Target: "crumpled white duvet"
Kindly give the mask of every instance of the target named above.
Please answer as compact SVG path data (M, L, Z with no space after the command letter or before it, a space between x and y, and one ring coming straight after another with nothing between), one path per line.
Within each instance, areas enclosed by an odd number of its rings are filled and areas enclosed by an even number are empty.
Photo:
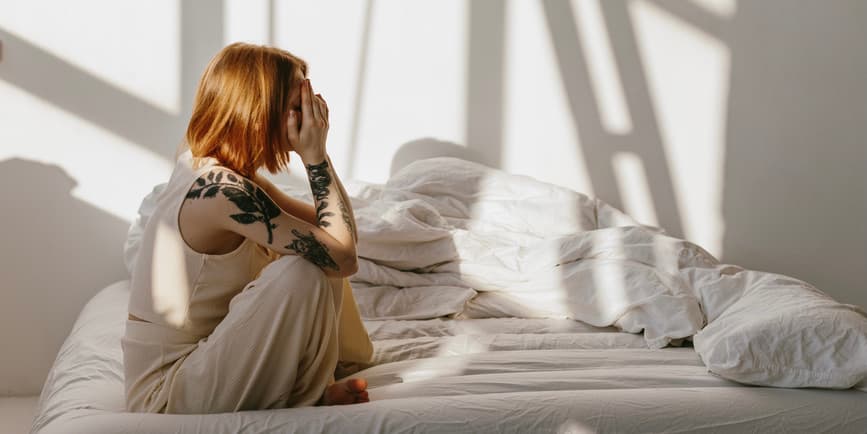
M368 186L354 210L359 229L361 266L352 280L362 306L362 315L369 318L412 319L431 317L432 313L462 317L499 316L576 319L599 327L613 325L624 331L643 332L649 346L660 349L674 339L690 337L704 326L708 316L702 311L701 294L694 286L698 276L683 274L684 268L703 269L709 274L717 274L718 260L695 244L665 235L661 229L640 225L630 217L603 202L568 189L453 158L436 158L415 162L394 175L386 184ZM723 306L707 306L712 312ZM391 303L373 302L387 298Z

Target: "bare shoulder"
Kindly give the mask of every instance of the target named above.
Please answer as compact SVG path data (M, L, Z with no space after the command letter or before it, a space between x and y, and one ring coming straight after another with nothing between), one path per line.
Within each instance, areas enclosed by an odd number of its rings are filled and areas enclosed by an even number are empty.
M273 218L280 214L280 209L268 196L263 189L253 181L229 169L217 167L201 175L190 189L186 196L186 201L209 203L213 211L227 210L233 213L229 216L240 223L251 223L262 218Z
M243 241L243 236L226 229L224 222L227 218L245 224L268 220L279 214L279 210L253 181L227 168L221 167L213 167L203 173L195 180L186 194L179 216L179 226L183 237L194 250L204 253L217 254L229 252Z

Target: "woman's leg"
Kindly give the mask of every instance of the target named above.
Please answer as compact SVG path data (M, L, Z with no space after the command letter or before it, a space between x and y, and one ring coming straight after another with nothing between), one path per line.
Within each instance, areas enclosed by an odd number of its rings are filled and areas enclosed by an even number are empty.
M212 413L259 409L307 406L315 404L327 386L332 382L338 354L337 331L337 315L341 286L333 287L329 279L318 267L298 256L285 256L267 265L258 277L231 300L228 313L210 336L200 341L198 347L184 360L174 376L166 379L169 390L166 413Z

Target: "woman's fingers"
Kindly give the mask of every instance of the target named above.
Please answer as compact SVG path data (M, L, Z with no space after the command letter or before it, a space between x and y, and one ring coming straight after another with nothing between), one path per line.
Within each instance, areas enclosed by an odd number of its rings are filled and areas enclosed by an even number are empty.
M322 94L317 93L316 95L318 102L319 100L320 108L320 112L322 115L323 120L324 120L326 125L328 125L329 120L327 103L321 95Z
M322 116L318 102L314 94L313 95L312 85L309 79L306 80L307 86L307 92L308 98L311 104L311 111L312 115L311 119L322 121Z
M301 96L302 122L307 123L311 122L314 118L314 114L312 92L311 94L309 79L305 79L302 83Z
M323 107L320 98L319 94L312 94L312 99L314 103L313 105L317 120L322 123L318 125L324 126L326 123L326 119ZM313 91L311 85L311 94Z

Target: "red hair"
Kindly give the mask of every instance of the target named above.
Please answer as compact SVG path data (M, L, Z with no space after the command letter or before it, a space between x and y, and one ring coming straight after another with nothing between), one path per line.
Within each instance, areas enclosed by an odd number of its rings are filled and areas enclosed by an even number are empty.
M247 177L252 177L258 169L264 166L272 174L287 168L289 161L289 148L286 136L286 118L289 108L290 91L297 83L298 70L305 78L307 74L307 62L286 51L277 48L243 43L234 43L225 47L213 57L202 76L195 98L192 114L185 137L194 157L214 157L223 165Z

